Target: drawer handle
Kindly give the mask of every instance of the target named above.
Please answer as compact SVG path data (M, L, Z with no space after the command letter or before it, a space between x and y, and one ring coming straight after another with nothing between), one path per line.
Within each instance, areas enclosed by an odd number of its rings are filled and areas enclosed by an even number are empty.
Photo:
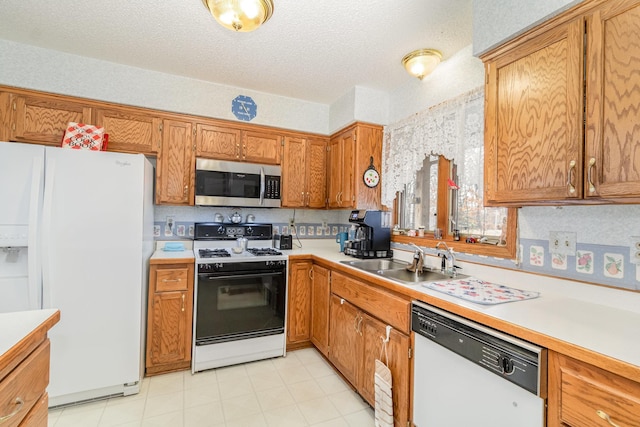
M605 412L601 410L597 410L596 413L599 417L606 421L613 427L620 427L620 426L612 421L609 415Z
M165 283L168 282L181 282L181 279L164 279L161 281Z
M0 424L16 415L22 408L24 404L24 402L20 397L16 397L15 402L16 408L10 414L3 416L0 417Z
M187 295L183 294L182 295L182 304L181 311L184 312L185 310L185 296Z

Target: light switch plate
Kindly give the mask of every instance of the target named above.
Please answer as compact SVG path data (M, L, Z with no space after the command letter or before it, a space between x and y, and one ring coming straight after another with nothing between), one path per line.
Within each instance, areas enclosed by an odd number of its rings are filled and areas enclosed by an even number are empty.
M575 256L576 250L576 243L577 237L575 232L551 231L549 237L549 249L550 253L554 254L563 255L568 255Z

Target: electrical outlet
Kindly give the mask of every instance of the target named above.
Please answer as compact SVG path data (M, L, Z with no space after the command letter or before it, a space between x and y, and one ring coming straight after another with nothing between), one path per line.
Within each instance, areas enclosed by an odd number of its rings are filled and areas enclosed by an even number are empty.
M293 227L295 226L295 222L294 218L290 218L289 221L289 227Z
M576 240L577 240L575 232L571 232L551 231L549 237L549 252L553 254L564 255L568 255L575 256L576 250Z
M640 264L640 236L631 236L630 255L630 262L633 264Z
M322 223L322 229L326 229L328 226L327 220L323 220Z

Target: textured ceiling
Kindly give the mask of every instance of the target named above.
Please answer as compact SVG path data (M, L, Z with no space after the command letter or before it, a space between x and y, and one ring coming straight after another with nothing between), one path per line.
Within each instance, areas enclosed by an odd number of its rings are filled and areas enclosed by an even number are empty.
M471 42L471 0L274 0L274 15L264 26L251 33L235 33L220 27L200 0L60 0L54 1L0 0L0 38L132 66L329 105L357 85L389 93L411 79L399 63L406 53L419 48L434 48L443 51L444 61Z

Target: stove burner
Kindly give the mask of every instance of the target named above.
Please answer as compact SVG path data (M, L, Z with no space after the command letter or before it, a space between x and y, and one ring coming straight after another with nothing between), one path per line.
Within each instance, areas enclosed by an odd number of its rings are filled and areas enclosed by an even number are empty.
M225 249L199 249L199 254L201 258L210 258L225 257L229 257L231 256L229 252Z
M280 252L272 248L248 248L247 251L248 252L255 256L261 256L278 255L282 255L282 252Z

